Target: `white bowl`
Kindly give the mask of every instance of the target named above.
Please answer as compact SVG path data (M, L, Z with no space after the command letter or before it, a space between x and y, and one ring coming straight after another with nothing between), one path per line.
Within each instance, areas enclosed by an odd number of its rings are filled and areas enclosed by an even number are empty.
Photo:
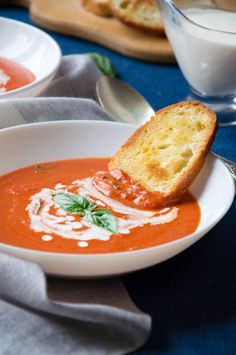
M181 239L158 246L135 251L103 254L86 255L54 253L29 250L0 243L0 251L8 253L40 264L44 271L49 274L74 277L107 277L127 273L154 265L172 257L187 248L198 240L210 230L224 215L230 207L234 197L235 189L233 180L228 170L223 163L212 155L209 155L201 172L190 189L198 200L201 210L201 218L199 226L194 233ZM71 158L90 157L105 157L112 156L126 139L137 127L126 124L94 121L61 121L24 125L0 130L0 151L7 152L0 155L0 175L24 166L41 162Z
M46 88L54 76L61 62L61 50L57 44L49 35L35 27L29 25L21 22L6 18L0 17L0 56L16 61L28 68L36 77L35 81L23 87L1 94L0 95L0 99L14 98L31 97L37 96L42 91Z

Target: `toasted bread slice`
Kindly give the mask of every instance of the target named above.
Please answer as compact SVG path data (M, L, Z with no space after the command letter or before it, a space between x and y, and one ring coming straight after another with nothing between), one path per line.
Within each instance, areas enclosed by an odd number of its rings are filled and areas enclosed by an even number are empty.
M108 0L81 0L83 6L89 11L99 16L106 17L114 16L113 15L110 6L110 1Z
M185 101L167 107L159 111L144 125L137 130L120 149L112 159L109 164L109 171L116 170L120 170L126 173L134 182L142 187L147 191L157 193L160 197L158 205L165 205L173 201L178 200L187 189L200 171L215 135L217 125L216 114L198 102L191 102Z
M125 23L129 25L152 33L156 33L160 35L164 35L164 29L162 21L160 12L159 11L155 0L110 0L110 4L114 15L120 20Z

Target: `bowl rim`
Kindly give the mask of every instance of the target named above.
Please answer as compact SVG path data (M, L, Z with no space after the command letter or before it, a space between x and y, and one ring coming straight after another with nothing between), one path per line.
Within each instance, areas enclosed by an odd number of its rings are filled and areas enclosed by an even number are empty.
M62 54L61 48L60 47L57 43L49 34L42 30L37 27L27 23L13 19L7 18L0 16L0 23L2 22L9 23L9 22L14 24L20 26L24 27L28 29L31 34L33 31L38 33L47 39L47 40L54 49L56 54L55 59L56 57L56 62L47 75L38 80L36 76L36 80L22 87L12 90L0 94L0 98L3 99L7 98L12 96L12 94L16 94L20 92L25 92L38 86L45 81L47 81L51 76L55 74L58 69L61 62Z
M76 258L89 258L100 257L104 258L113 256L128 255L132 254L133 255L151 251L152 250L163 249L167 247L177 245L181 243L189 240L194 237L198 239L205 235L223 218L230 208L234 200L236 187L233 179L231 175L229 170L221 160L209 152L208 155L210 155L213 160L218 162L222 166L225 171L228 181L230 185L231 195L229 199L228 203L215 220L210 223L201 231L199 231L199 224L195 232L183 237L169 242L154 246L130 251L113 252L103 253L90 253L86 254L74 253L68 253L50 252L31 249L15 246L8 244L0 242L0 246L3 246L3 249L11 249L27 253L28 254L40 255L41 257L48 256L56 258L57 257L63 257L65 258L70 257L71 259ZM32 123L26 124L10 127L4 128L0 130L0 140L2 133L10 131L29 129L33 127L37 128L39 126L53 126L74 125L72 124L81 125L104 125L112 126L129 127L135 130L137 126L132 124L110 121L88 120L66 120L62 121L51 121Z

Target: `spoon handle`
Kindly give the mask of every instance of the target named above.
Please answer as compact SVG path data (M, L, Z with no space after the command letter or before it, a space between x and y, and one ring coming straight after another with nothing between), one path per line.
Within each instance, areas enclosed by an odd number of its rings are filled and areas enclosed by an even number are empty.
M225 165L226 165L230 172L236 184L236 163L221 156L215 153L211 153L218 158L222 161L223 161Z

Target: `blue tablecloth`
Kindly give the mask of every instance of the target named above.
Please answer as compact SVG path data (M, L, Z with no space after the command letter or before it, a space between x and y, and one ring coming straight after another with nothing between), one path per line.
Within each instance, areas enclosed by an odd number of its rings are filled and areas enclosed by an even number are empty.
M153 320L153 328L151 336L145 346L133 354L143 355L147 354L172 355L230 355L236 354L236 314L235 310L236 298L236 260L235 256L236 246L236 202L221 222L204 238L188 250L174 258L162 264L124 277L124 281L131 296L139 307L152 316ZM120 77L141 92L152 105L156 109L181 100L187 96L188 87L186 82L177 66L163 65L135 60L125 57L93 43L70 37L49 32L61 47L63 54L98 52L109 57L114 64ZM236 125L232 128L220 128L214 143L213 150L218 153L236 161ZM8 17L30 23L27 10L19 8L0 8L0 16Z

